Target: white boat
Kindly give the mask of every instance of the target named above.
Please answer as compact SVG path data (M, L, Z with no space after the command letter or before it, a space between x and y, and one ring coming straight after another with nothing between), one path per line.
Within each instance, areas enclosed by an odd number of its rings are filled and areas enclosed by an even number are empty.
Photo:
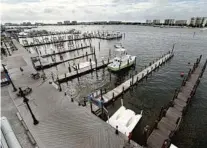
M83 62L79 63L79 69L80 69L90 66L90 62ZM91 61L91 65L95 65L95 61ZM76 65L74 65L73 68L76 69Z
M113 46L116 48L123 48L123 47L121 43L119 43Z
M136 115L135 112L129 109L127 109L123 106L121 106L107 121L107 123L111 125L112 127L116 128L117 125L118 127L118 131L126 135L126 136L130 136L129 135L133 130L137 124L140 120L142 116L142 110L141 113Z
M115 72L131 66L135 64L136 60L136 56L133 56L126 54L126 49L122 48L117 48L116 51L120 53L120 56L116 56L113 60L113 62L107 66L109 70L113 71Z

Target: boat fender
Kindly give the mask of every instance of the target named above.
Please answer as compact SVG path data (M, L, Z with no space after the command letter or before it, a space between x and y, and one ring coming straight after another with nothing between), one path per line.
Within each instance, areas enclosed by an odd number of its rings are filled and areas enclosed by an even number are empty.
M182 78L184 76L184 72L181 72L180 75Z

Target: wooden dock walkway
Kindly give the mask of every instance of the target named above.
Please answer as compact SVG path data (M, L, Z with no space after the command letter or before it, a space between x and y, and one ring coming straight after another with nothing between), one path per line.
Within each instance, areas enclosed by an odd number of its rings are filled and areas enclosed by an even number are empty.
M186 78L184 78L181 86L179 90L176 90L176 91L173 98L166 107L162 107L160 114L154 125L151 130L149 130L149 126L146 126L144 130L144 136L148 138L146 138L146 146L149 148L165 148L169 146L172 137L179 128L180 124L185 113L188 105L195 93L200 81L200 79L202 76L207 64L207 59L203 67L199 66L200 61L201 59L201 55L197 60L192 69L193 70L190 69L188 74ZM150 131L152 131L151 135L150 132ZM149 138L148 136L150 134Z
M40 56L43 58L49 57L55 55L60 55L66 53L75 51L79 50L90 47L91 46L86 45L88 46L82 46L77 48L73 48L68 50L65 50L61 51L48 54L44 54Z
M70 61L71 61L82 58L86 57L86 58L95 54L94 52L90 53L87 53L86 51L86 53L76 57L66 59L58 61L56 61L49 63L42 63L38 62L38 60L37 58L39 57L34 57L30 58L33 60L31 61L37 61L37 62L33 62L34 64L34 68L37 70L45 69L50 68L57 65Z
M156 69L161 65L163 64L173 57L174 53L171 51L170 51L166 54L165 54L158 60L156 62L150 63L150 65L139 73L133 76L128 80L123 83L112 90L103 95L99 99L99 101L102 97L102 100L106 106L113 100L114 102L114 99L121 95L126 91L132 86L135 85L144 78L146 77L147 78L150 73Z
M58 40L46 42L41 42L36 44L22 45L26 48L29 47L40 46L45 45L58 43L70 41L76 41L81 40L92 39L88 37L81 37L79 38L74 38L70 39Z
M30 54L16 41L13 42L18 49L18 56L22 55L26 62L28 62L27 67L24 71L24 75L19 71L15 72L15 74L11 75L13 80L14 84L18 87L28 86L32 88L33 92L27 97L31 100L30 105L34 114L38 120L40 124L34 126L32 118L26 106L22 104L22 98L16 96L16 92L13 92L11 87L8 87L9 94L13 100L16 106L21 117L21 121L36 143L36 147L43 148L124 148L140 148L142 147L131 140L131 144L127 144L127 137L123 134L119 132L119 135L115 134L115 129L105 122L90 112L87 108L80 106L76 105L75 101L71 102L69 96L65 96L62 92L58 92L48 81L44 83L40 80L34 80L29 77L31 73L32 65L31 61L25 59L30 59Z
M103 60L100 62L95 62L95 64L89 64L91 65L84 68L78 69L78 67L77 65L77 70L72 71L64 74L60 75L57 76L57 80L54 82L60 83L70 80L76 77L79 77L85 74L93 71L96 70L106 67L107 67L108 64L112 62L112 61L108 59L109 60Z

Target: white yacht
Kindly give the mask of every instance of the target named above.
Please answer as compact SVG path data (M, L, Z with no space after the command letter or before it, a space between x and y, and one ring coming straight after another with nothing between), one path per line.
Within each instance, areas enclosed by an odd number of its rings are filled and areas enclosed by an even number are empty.
M114 45L115 48L123 48L122 44L120 43L116 43L118 44Z
M136 60L136 56L132 56L127 54L126 51L126 49L122 47L115 49L118 53L119 51L119 56L117 56L114 58L112 63L107 66L109 70L113 71L115 72L131 66L135 64Z

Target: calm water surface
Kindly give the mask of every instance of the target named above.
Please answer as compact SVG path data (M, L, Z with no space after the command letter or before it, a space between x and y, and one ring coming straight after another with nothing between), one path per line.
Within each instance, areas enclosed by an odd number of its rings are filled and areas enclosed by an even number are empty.
M152 74L149 78L132 91L125 94L124 99L124 106L131 109L137 113L144 109L143 117L139 123L135 128L133 132L133 140L141 144L142 142L142 133L144 126L148 125L152 126L159 113L161 106L165 105L172 99L175 88L179 87L182 80L179 75L182 71L186 74L192 65L187 62L193 63L201 53L203 56L202 64L207 57L207 31L200 31L199 29L175 28L164 28L144 27L132 25L115 25L111 26L47 26L36 28L37 29L45 29L51 31L64 31L73 28L83 31L95 31L99 30L118 31L125 33L125 38L120 40L106 41L95 39L92 40L92 45L96 47L97 57L99 60L104 57L108 57L109 49L113 49L114 44L121 42L129 54L138 56L135 70L139 71L158 57L172 48L173 43L176 43L175 48L175 56L157 71ZM180 130L173 139L174 144L181 148L207 148L207 72L205 72L196 94L192 101L191 105L189 106L188 111L182 122ZM81 77L79 82L75 79L67 84L63 84L65 91L66 91L76 97L76 99L87 96L87 94L96 89L103 88L112 89L129 78L129 75L136 72L132 69L117 75L113 74L112 77L112 81L109 80L109 73L106 69L102 69L97 72L98 78L95 73L95 72ZM109 106L108 109L111 115L120 107L120 98L115 102L115 107ZM58 66L58 73L67 71L67 65L62 64ZM47 69L46 72L56 71L57 72L55 68ZM99 41L101 45L101 51L98 50L98 45ZM86 59L82 59L76 62L84 61ZM195 31L196 33L195 37L192 36Z

